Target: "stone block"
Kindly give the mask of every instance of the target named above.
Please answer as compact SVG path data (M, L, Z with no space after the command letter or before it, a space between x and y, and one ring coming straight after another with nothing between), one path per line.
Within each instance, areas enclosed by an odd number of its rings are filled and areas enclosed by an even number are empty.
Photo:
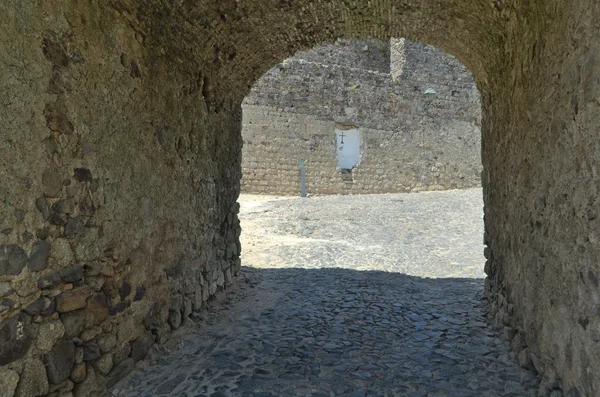
M35 271L39 271L44 270L47 266L48 259L51 246L50 242L44 240L40 240L34 244L29 259L27 263L30 270Z
M83 286L63 293L59 295L56 299L56 308L58 312L62 313L71 311L83 308L86 306L88 297L93 293L92 289L88 286Z
M144 329L143 325L140 323L136 323L135 319L131 317L119 324L117 330L117 339L119 344L126 343L136 339L143 333Z
M52 165L44 170L42 174L42 184L43 192L46 197L59 197L62 190L63 182L63 178L61 173L59 169Z
M63 234L68 237L74 237L80 234L83 230L85 226L83 218L80 216L76 216L78 217L72 218L68 217L65 225Z
M52 351L44 355L44 361L49 381L53 384L60 384L70 376L75 360L75 344L71 341L62 341L55 346Z
M0 276L16 275L20 274L26 264L28 259L27 255L23 249L15 245L0 245Z
M36 340L36 345L41 351L45 353L50 351L57 342L64 336L65 332L65 328L63 324L60 320L53 320L40 324L39 329L38 336Z
M76 346L75 359L75 364L79 364L83 363L84 360L83 359L84 355L83 346Z
M95 293L87 299L85 312L86 314L86 327L91 327L99 324L103 321L108 317L109 313L108 303L106 297L103 293Z
M114 367L107 377L107 387L111 387L121 379L131 372L134 368L134 360L130 358L127 358Z
M112 351L116 348L117 344L117 340L116 336L112 334L107 334L109 335L104 335L100 337L97 339L97 343L100 349L101 353L107 353Z
M182 316L180 311L170 310L169 315L168 322L172 329L174 330L178 328L181 324L182 320Z
M102 378L97 376L95 371L92 366L86 366L86 379L74 386L74 395L78 397L87 397L92 396L97 397L106 395L105 390L105 383Z
M532 369L534 368L532 359L531 358L529 353L529 349L526 348L519 352L518 357L519 364L522 368L527 369Z
M138 301L142 299L145 295L146 294L146 290L144 286L140 285L139 284L136 288L136 290L133 301Z
M84 363L80 363L82 364L77 364L74 366L70 376L70 378L74 383L78 383L82 382L86 379L87 375L86 364Z
M183 317L184 319L189 317L193 310L192 300L190 298L186 298L184 299L183 310Z
M95 343L88 343L83 345L83 360L85 361L89 361L94 360L100 357L100 355L101 355L99 346Z
M15 371L11 369L5 368L0 368L0 397L13 397L16 389L19 382L19 374Z
M47 297L43 296L34 301L26 307L23 311L29 315L38 315L36 314L50 315L53 311L55 306L53 301Z
M61 282L60 274L57 273L53 273L40 278L38 281L38 287L41 289L48 289L53 287L57 285Z
M131 347L131 356L136 362L145 358L150 348L154 344L155 336L150 334L146 334L132 342Z
M80 337L83 342L88 342L95 339L95 338L103 332L101 327L97 326L93 326L93 327L86 329L81 333Z
M106 375L110 372L113 366L113 358L111 354L105 354L99 358L94 364L94 365L98 370L101 374Z
M124 281L121 286L119 290L119 294L121 301L124 301L128 297L131 292L131 285L129 282L125 281Z
M26 326L20 315L3 320L0 324L0 366L8 364L24 356L27 352L32 341Z
M131 306L131 301L127 300L118 303L114 305L110 306L108 313L111 316L115 316L120 313L124 312L125 310Z
M21 374L20 380L14 397L34 397L46 395L49 391L49 385L44 364L38 359L29 359L24 361L23 366L23 371Z
M171 327L167 324L163 324L163 325L153 330L153 332L156 336L156 342L160 344L162 344L169 340L171 335Z
M61 280L66 283L73 283L77 281L82 280L84 272L83 270L83 266L79 264L75 264L63 269L59 272Z
M128 358L131 352L131 348L130 344L126 344L117 350L113 355L113 363L116 364L120 363L124 360Z
M76 337L82 332L86 325L86 315L84 310L79 310L70 312L61 315L60 318L65 328L65 335L70 338Z
M526 348L526 343L523 337L522 332L517 332L514 338L512 339L511 344L512 349L515 353L519 353L520 352L524 349Z

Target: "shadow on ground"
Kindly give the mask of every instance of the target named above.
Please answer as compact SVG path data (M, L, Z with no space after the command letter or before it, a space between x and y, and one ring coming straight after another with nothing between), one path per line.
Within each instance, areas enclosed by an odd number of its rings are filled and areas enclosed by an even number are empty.
M206 311L192 316L196 324L188 324L186 333L176 337L177 349L119 383L112 394L124 396L261 396L454 396L535 396L539 382L533 371L521 368L511 356L507 346L487 321L488 304L482 297L483 279L432 279L378 271L359 271L343 269L299 269L295 268L263 269L243 267L235 286L211 302Z

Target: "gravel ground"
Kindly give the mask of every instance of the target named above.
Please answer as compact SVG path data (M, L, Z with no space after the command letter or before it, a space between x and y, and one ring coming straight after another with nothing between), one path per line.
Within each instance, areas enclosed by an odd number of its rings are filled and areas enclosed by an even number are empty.
M535 373L519 367L508 347L487 321L488 303L483 299L482 214L481 189L429 193L282 199L248 196L240 197L243 234L243 267L234 287L212 301L206 310L193 316L182 330L178 330L167 347L172 353L158 358L156 345L148 360L140 363L137 370L115 386L111 393L116 396L177 396L196 397L251 396L255 397L280 396L400 396L404 397L431 396L536 396L539 380Z
M379 270L433 278L458 277L483 278L483 205L481 188L450 191L397 194L341 196L327 196L315 198L294 198L265 201L264 196L244 195L241 199L242 242L243 248L242 259L244 264L257 267L340 268L359 270Z

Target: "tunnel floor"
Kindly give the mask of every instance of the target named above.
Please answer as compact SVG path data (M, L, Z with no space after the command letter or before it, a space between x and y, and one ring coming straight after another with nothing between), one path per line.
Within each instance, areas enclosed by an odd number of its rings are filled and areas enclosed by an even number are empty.
M240 198L243 233L243 267L233 287L212 301L206 310L192 316L167 344L170 354L159 355L161 348L154 346L148 360L138 364L138 369L116 385L110 393L115 396L400 396L536 396L539 380L534 372L520 367L498 330L490 326L487 319L488 305L483 297L482 216L481 189L405 194L341 196L278 199L244 195Z

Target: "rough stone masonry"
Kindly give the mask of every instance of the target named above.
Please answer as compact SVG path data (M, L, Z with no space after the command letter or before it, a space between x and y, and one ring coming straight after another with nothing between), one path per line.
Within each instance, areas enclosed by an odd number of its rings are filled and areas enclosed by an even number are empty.
M567 396L600 395L600 293L598 180L600 100L600 3L590 0L517 0L233 1L229 2L141 0L59 0L47 2L4 1L0 5L0 120L0 295L0 390L6 396L96 396L132 367L152 343L164 341L186 316L219 288L223 288L239 266L239 228L236 202L241 174L241 103L251 87L268 69L300 50L335 39L403 37L433 45L454 56L471 71L481 93L483 185L484 192L487 289L499 325L506 326L514 348L545 376L542 395L559 386Z
M306 166L306 189L309 194L381 193L455 189L480 186L481 174L481 109L478 90L469 71L454 58L433 47L401 39L342 40L316 47L309 51L301 52L272 68L255 84L243 104L242 192L285 195L300 195L300 175L298 161L303 160ZM343 153L337 150L345 146L339 133L358 130L358 146L345 148L356 151L358 163L350 169L342 168L338 162Z

